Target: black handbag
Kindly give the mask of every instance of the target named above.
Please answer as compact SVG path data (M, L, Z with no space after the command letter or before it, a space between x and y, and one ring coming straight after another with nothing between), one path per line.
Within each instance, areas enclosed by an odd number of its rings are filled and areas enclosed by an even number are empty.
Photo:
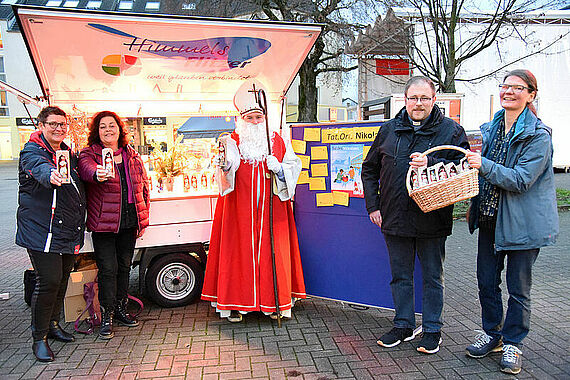
M36 275L34 270L33 269L29 269L24 271L24 299L26 303L30 306L31 304L32 295L34 291L36 284Z

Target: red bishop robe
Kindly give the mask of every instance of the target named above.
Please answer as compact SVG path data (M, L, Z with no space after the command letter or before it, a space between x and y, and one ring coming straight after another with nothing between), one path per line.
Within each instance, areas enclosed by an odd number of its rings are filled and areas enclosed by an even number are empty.
M273 281L270 238L269 211L270 182L268 169L265 161L253 165L242 159L236 172L234 190L227 194L218 198L213 222L206 270L201 299L217 303L218 310L227 310L276 312ZM273 225L275 257L280 311L290 310L292 306L292 298L306 298L296 227L290 200L282 201L277 195L273 195ZM272 141L273 155L282 163L286 148L282 138L274 133ZM235 133L231 137L239 144L239 137Z

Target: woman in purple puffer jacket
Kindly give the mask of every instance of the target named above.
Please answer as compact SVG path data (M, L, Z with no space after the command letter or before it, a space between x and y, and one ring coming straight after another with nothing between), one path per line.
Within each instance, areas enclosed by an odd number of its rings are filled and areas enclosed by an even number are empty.
M82 150L79 157L79 173L87 188L87 229L92 232L92 238L98 270L99 300L101 306L102 320L99 336L104 339L111 339L114 334L112 329L113 319L126 326L133 327L138 325L138 321L126 312L127 294L131 262L133 257L136 238L141 236L148 225L149 211L149 189L148 178L142 160L138 154L128 143L126 128L117 114L109 111L101 111L94 116L89 127L88 147ZM104 147L113 149L114 169L105 168L102 156Z

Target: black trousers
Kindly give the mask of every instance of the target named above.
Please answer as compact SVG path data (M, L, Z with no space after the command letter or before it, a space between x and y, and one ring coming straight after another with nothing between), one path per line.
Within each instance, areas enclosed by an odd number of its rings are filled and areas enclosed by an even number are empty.
M137 228L130 228L128 229L121 229L118 233L96 232L92 232L92 237L98 271L99 299L100 305L109 310L113 310L114 306L116 302L126 298L128 289L130 270L135 245Z
M36 285L32 296L31 305L31 316L32 336L36 339L40 339L47 335L50 321L59 321L64 298L67 287L69 275L75 262L75 256L71 254L65 254L47 253L28 249L28 253L36 274Z

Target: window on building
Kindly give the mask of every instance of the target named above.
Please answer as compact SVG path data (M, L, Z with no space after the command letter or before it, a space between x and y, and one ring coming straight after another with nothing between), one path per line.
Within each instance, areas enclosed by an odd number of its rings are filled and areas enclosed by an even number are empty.
M147 1L145 9L147 11L156 11L160 9L160 2L158 1Z
M57 7L61 5L62 1L63 0L49 0L45 5L45 6L50 7Z
M123 0L119 3L119 10L131 10L133 6L133 1Z
M63 5L63 7L70 8L76 8L78 6L79 2L78 0L67 0Z
M0 116L8 116L7 92L3 90L1 91L0 92ZM6 81L4 65L4 57L0 55L0 80L1 80L5 82Z
M86 8L91 9L98 9L101 7L102 1L96 0L91 0L87 2Z
M2 3L4 5L8 5L15 4L19 1L17 0L3 0Z

